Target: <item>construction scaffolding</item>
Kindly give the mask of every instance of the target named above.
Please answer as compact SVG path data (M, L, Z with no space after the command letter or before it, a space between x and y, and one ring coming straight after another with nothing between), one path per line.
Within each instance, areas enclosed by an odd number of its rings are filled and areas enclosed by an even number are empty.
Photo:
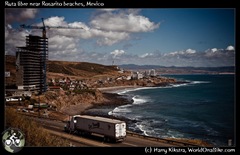
M16 58L16 84L18 88L22 88L25 90L29 88L29 86L35 86L33 91L41 92L39 93L46 92L48 87L47 84L48 59L48 38L41 37L37 36L29 35L30 36L26 36L26 47L17 47Z

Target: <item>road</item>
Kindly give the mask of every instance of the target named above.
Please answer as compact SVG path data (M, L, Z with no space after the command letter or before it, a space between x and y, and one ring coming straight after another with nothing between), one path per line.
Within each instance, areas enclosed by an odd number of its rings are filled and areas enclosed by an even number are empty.
M169 147L186 146L181 143L176 143L173 141L166 141L162 139L157 138L153 138L136 134L136 133L127 132L127 138L122 142L116 143L112 143L103 141L103 138L95 135L91 135L87 137L68 133L64 132L64 127L65 123L60 121L46 119L40 118L35 117L34 120L41 123L44 128L50 133L64 138L68 139L70 142L69 146L80 146L89 147L93 146L100 147L149 147L147 146L156 147Z

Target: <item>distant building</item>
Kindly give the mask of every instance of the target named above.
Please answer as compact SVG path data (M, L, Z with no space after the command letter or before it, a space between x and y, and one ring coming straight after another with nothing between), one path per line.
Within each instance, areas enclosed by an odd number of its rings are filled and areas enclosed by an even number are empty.
M151 69L150 71L149 69L149 76L153 76L151 77L156 76L156 72L155 69Z
M131 80L131 76L127 76L126 79L127 80Z
M143 78L143 74L138 72L132 72L131 75L132 79L142 79Z
M29 87L27 86L31 86L34 85L34 91L41 92L46 92L47 90L47 80L46 82L47 76L47 70L48 50L48 39L42 37L30 35L26 37L26 47L17 47L16 58L16 84L18 88L22 88L26 91Z

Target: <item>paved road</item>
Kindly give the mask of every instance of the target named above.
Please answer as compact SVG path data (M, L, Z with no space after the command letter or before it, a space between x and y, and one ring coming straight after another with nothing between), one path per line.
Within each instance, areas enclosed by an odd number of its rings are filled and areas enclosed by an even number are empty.
M142 136L135 134L128 133L126 139L122 142L118 143L114 143L104 142L102 137L96 136L82 137L79 135L75 135L67 133L63 131L65 123L63 122L51 120L44 119L38 118L32 118L34 119L42 124L45 129L52 134L60 136L69 139L71 143L71 145L78 146L88 146L107 147L145 147L149 146L154 147L164 147L179 146L179 145L158 141L157 139L153 139Z

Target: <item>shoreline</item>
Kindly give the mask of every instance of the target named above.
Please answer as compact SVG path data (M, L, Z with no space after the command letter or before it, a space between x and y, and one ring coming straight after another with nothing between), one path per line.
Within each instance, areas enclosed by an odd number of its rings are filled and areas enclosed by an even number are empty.
M169 86L170 83L164 82L164 83L153 85L155 86L132 86L134 85L119 86L107 87L97 88L98 90L102 92L102 93L109 101L98 104L94 104L89 107L85 108L80 114L89 114L94 115L93 113L89 112L92 109L100 109L104 106L105 107L114 108L111 110L113 110L117 107L129 104L133 104L134 102L133 98L126 94L122 95L123 94L119 94L119 92L128 91L144 88L148 89L160 87L164 87ZM178 81L174 83L177 84L181 84L188 83L190 82L182 81ZM100 114L108 117L115 117L111 115L105 114ZM128 120L127 118L123 117L123 118ZM117 105L116 103L117 100ZM110 112L109 110L108 112Z
M129 104L133 104L134 100L127 95L121 95L117 93L115 93L116 89L112 89L111 88L111 92L110 89L106 92L102 92L105 98L106 98L110 101L106 102L105 102L98 104L94 104L91 106L82 111L80 114L87 114L94 115L103 116L103 115L107 117L113 117L112 115L108 115L108 113L116 108L117 107ZM102 112L103 109L109 109L110 111L108 111ZM97 110L100 111L96 113L91 111ZM125 90L126 89L121 89L121 90ZM120 90L120 89L118 89L116 90ZM112 110L110 110L111 108Z
M88 115L105 117L114 119L118 119L124 121L125 121L128 123L136 123L136 120L132 120L128 118L124 117L118 117L113 115L109 115L109 112L113 111L116 108L120 106L128 105L129 104L133 104L134 101L133 98L128 95L117 94L119 93L117 92L129 90L133 90L139 88L145 88L141 86L131 86L127 85L129 86L118 86L110 87L96 88L98 89L102 92L105 97L109 99L109 102L105 102L100 104L95 104L88 108L87 108L80 113L80 114L84 115ZM141 133L140 131L136 133ZM117 100L117 104L116 102Z
M173 83L170 83L164 82L160 84L156 84L153 86L140 86L132 85L116 86L108 87L94 88L97 90L101 93L104 100L96 102L95 101L92 103L85 103L84 101L80 103L71 105L62 108L58 111L64 114L72 116L73 115L84 114L88 113L91 109L97 109L95 108L101 109L102 106L106 107L110 107L113 108L112 110L119 106L121 106L129 104L133 104L133 98L126 94L121 94L121 93L129 91L132 91L140 89L148 89L160 87L164 87L168 86ZM180 84L187 83L189 82L183 81L177 81L173 84ZM109 118L109 114L104 116L108 116Z
M108 101L97 104L90 104L90 106L84 107L82 106L84 105L74 105L74 109L79 108L81 109L81 112L76 113L78 114L85 115L100 116L114 119L118 119L124 121L128 124L134 124L138 122L138 120L128 118L123 116L109 115L109 112L113 111L115 108L121 106L134 103L134 101L132 98L132 96L126 95L122 95L117 93L118 91L133 90L139 88L154 88L156 87L152 87L132 86L113 86L115 87L110 87L98 88L106 98L108 98ZM139 129L135 129L133 130L128 128L127 130L138 134L144 135L144 133L143 131ZM184 141L186 140L189 141L195 141L199 139L190 139L186 138L181 140ZM67 121L69 118L68 114L64 116L67 117L63 120ZM182 141L178 138L177 138L173 138L173 139ZM60 115L55 115L55 117L58 117L62 115ZM204 141L200 140L199 140L200 142L205 143ZM50 115L51 118L54 115ZM162 86L157 86L160 87Z
M117 91L131 90L132 88L132 90L137 88L141 88L141 86L135 86L127 85L125 86L118 86L108 87L96 88L99 90L103 93L117 93Z
M126 126L132 126L128 124L135 124L140 121L139 120L133 119L128 118L124 116L110 115L109 116L109 112L112 112L115 108L129 104L133 104L135 100L131 99L134 101L128 103L118 105L114 104L95 105L94 105L89 108L84 110L81 114L83 115L87 115L104 117L112 119L116 119L124 121L129 125ZM210 147L214 146L214 144L204 140L195 138L179 138L167 137L163 139L166 139L173 140L195 144L201 146L205 146ZM120 95L116 93L116 91L127 90L125 89L129 90L128 88L132 89L141 88L155 88L153 87L127 87L121 86L119 87L112 87L108 89L109 88L104 88L104 90L103 94L113 94L118 95L124 98L124 96L129 96L127 95ZM145 135L145 132L140 129L135 129L127 128L127 131L142 135ZM151 136L153 137L158 138L160 137L155 136Z

